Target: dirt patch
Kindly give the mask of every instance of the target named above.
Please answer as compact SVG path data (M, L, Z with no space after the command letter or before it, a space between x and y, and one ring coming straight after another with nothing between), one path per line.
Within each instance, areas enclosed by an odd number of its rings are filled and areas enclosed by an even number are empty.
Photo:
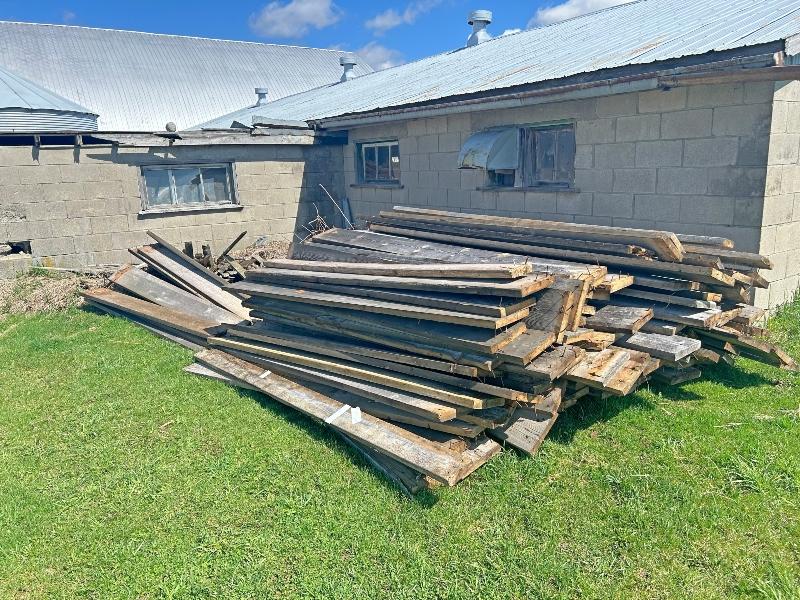
M35 270L12 279L0 280L0 319L4 315L42 312L47 311L62 310L81 304L80 290L92 289L107 286L109 273L78 274L65 272L50 272L33 269Z

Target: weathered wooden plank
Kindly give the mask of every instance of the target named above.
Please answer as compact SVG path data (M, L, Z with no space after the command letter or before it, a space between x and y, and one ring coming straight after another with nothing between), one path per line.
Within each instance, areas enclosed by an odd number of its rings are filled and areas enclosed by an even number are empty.
M529 456L535 455L544 440L558 417L558 413L543 411L533 408L520 407L516 409L509 422L504 425L487 431L490 435L498 440L507 444Z
M634 244L649 248L658 253L659 257L668 260L680 261L683 255L681 244L677 237L671 232L561 222L509 217L502 217L409 207L395 206L392 211L414 216L416 220L428 219L435 222L474 223L489 225L495 228L502 227L515 231L546 231L550 235L557 235L582 239Z
M614 343L618 346L629 349L645 352L655 357L673 361L678 361L692 354L702 346L700 340L676 335L670 336L639 332L629 336L623 336Z
M303 282L302 287L313 290L349 296L361 296L372 299L383 300L456 312L489 316L494 317L504 317L510 314L529 307L536 303L536 298L532 295L526 298L513 298L493 296L479 296L467 294L460 294L429 292L416 292L412 290L395 290L384 288L377 288L323 284L310 282Z
M123 313L130 314L153 324L157 327L164 327L184 332L202 339L220 332L225 328L218 322L196 317L192 315L162 306L105 288L82 291L82 296L96 303L104 305Z
M90 298L84 298L86 305L110 315L128 320L144 328L158 336L178 344L193 351L197 351L206 346L206 339L189 334L183 331L173 329L163 326L157 326L152 322L129 313L114 309L110 306L95 302Z
M595 280L602 279L607 269L596 265L583 264L551 258L529 256L504 252L499 252L461 245L437 243L405 236L397 236L368 231L360 231L332 229L321 233L314 237L314 242L334 245L338 248L346 247L391 253L401 257L426 260L434 262L475 263L505 263L518 264L522 262L529 262L535 272L543 272L570 277L575 277L586 274L592 275Z
M533 269L529 263L511 264L489 264L485 263L469 264L450 263L434 264L396 264L374 263L324 262L287 259L272 259L265 262L262 267L317 272L328 272L380 276L426 278L465 279L515 279L532 273Z
M669 305L685 306L686 307L700 309L711 309L716 308L716 303L707 301L683 297L675 294L663 293L648 291L636 288L628 288L617 291L616 296L628 297L654 301Z
M142 246L137 249L138 253L147 257L149 261L156 264L161 268L182 281L194 291L217 305L244 319L249 319L249 312L242 305L241 300L223 289L219 286L164 253L151 246Z
M596 353L587 351L587 357L564 375L567 380L583 383L592 387L603 389L618 371L631 357L630 351L611 347Z
M647 373L645 371L655 371L659 366L659 359L651 358L647 353L630 350L630 357L605 385L603 389L615 395L626 395L632 392L639 384Z
M678 306L668 306L658 303L652 303L631 298L615 298L615 304L643 308L650 308L653 312L653 316L659 320L678 323L707 329L726 322L736 316L742 310L738 308L725 311L718 309L701 310Z
M595 285L595 288L602 290L610 294L633 285L634 281L634 277L630 275L611 273L605 275L603 280Z
M513 280L480 280L434 279L364 275L341 273L328 273L282 269L254 269L248 272L248 279L254 282L269 282L286 285L297 285L303 282L312 282L351 286L355 285L384 288L455 293L466 293L484 295L524 298L551 285L554 279L552 275L541 273L526 276Z
M543 352L555 342L557 336L552 332L529 329L503 348L499 355L500 363L509 363L524 366Z
M300 287L292 287L262 283L249 283L245 281L228 285L225 289L246 295L292 302L353 310L405 318L454 324L496 330L526 318L529 312L527 308L502 317L494 317L449 311L394 302L315 291ZM260 302L252 298L242 304L246 307L253 309L260 309Z
M196 360L237 380L245 382L274 399L324 423L420 472L424 473L448 485L454 485L462 476L463 465L457 454L445 450L401 428L365 413L357 421L350 412L342 410L346 405L273 373L268 374L260 367L215 350L203 350L196 355Z
M436 222L414 220L401 213L394 213L390 211L383 211L381 217L371 219L369 223L371 228L377 231L379 226L400 227L412 229L422 229L447 234L464 235L484 239L523 243L533 246L576 249L605 254L652 256L653 252L636 245L611 242L604 242L573 238L544 235L540 232L527 231L523 233L505 230L499 230L486 226L444 224Z
M633 285L670 292L683 291L699 291L701 286L699 282L685 279L679 279L664 277L640 275L635 275Z
M224 285L226 281L208 269L191 256L183 252L164 238L150 230L146 230L147 235L155 241L175 260L179 262L199 276L218 286Z
M595 315L587 317L586 322L587 327L600 331L616 333L632 333L637 331L648 321L653 317L653 310L646 308L640 308L612 305L607 305L597 311Z
M652 377L657 381L671 385L678 385L685 382L700 378L702 375L702 371L696 367L678 368L667 366L663 366L655 372Z
M599 351L613 344L615 339L615 334L611 332L602 332L582 327L575 330L576 331L565 332L562 344L568 344L579 345L584 348Z
M304 306L300 309L296 303L265 300L263 307L254 316L267 319L273 314L297 319L302 323L312 318L316 321L329 323L339 331L355 332L364 331L390 338L396 338L468 352L476 352L488 355L495 354L528 328L522 322L513 324L501 332L494 332L486 329L431 322L420 322L408 319L369 313L359 313L326 307Z
M712 246L722 249L734 249L734 242L729 239L721 237L683 234L676 234L676 236L682 244L690 244Z
M207 300L168 283L132 265L128 264L122 267L111 276L110 282L131 294L157 304L196 316L221 323L239 323L243 320L233 313L221 308Z
M586 351L578 347L569 345L562 345L542 354L525 367L526 374L548 381L554 381L562 376L580 362L586 357Z
M261 343L249 343L227 338L209 338L209 343L213 346L230 349L266 357L282 362L319 369L323 371L353 378L384 386L390 387L448 403L471 408L485 408L502 405L506 402L501 398L477 395L460 390L452 390L440 384L432 385L433 382L372 367L366 364L352 363L296 350L288 350Z
M768 257L758 254L740 251L712 247L706 245L688 244L684 244L684 248L687 252L692 253L713 256L734 264L743 265L755 268L761 268L770 269L774 268L773 262Z
M362 341L408 352L474 367L484 372L492 371L494 362L491 357L467 351L435 345L429 341L427 343L414 337L404 338L395 337L369 329L359 330L354 324L338 319L328 319L329 315L305 314L310 311L304 311L296 314L279 308L271 307L269 314L256 313L256 316L288 327L301 328L314 336L322 332L333 335L342 335Z
M683 329L684 326L680 324L663 321L656 319L652 319L644 324L640 330L640 332L665 335L671 336L676 334Z
M477 377L480 371L476 367L422 357L415 354L405 353L385 349L372 345L364 345L339 336L327 336L311 335L301 329L293 329L270 322L262 322L255 326L236 326L228 328L228 335L261 341L280 346L285 346L351 360L360 355L367 356L385 361L406 364L429 369L471 377Z

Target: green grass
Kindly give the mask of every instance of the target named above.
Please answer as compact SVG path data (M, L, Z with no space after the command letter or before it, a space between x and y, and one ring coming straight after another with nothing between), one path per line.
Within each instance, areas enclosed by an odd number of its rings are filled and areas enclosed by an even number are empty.
M564 414L534 460L506 451L456 487L406 499L321 426L256 395L183 373L191 354L124 321L74 309L61 313L6 317L0 331L0 597L183 598L548 598L552 597L721 598L752 597L782 599L800 597L800 387L796 376L748 361L709 370L705 379L676 388L652 388L626 398L580 404ZM795 357L800 353L800 303L779 314L773 323Z

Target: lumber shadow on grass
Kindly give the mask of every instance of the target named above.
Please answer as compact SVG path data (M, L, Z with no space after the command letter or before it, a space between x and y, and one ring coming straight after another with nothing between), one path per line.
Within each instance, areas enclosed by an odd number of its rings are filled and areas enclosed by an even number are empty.
M332 430L294 409L287 407L259 392L252 390L235 387L233 389L241 396L248 398L259 404L262 408L279 417L288 423L303 429L313 439L338 452L345 454L357 467L363 471L376 474L383 485L395 492L403 493L395 483L374 467L356 450L341 440ZM430 490L424 490L408 498L416 504L425 508L429 508L436 504L439 499L435 492Z
M604 400L594 399L581 399L572 407L563 412L556 421L548 437L549 440L562 444L570 443L578 431L582 430L596 423L609 421L621 412L634 408L654 410L655 405L641 390L627 396L608 398ZM761 374L744 370L738 362L733 366L723 363L702 367L703 375L699 378L682 384L672 385L665 383L650 382L645 389L658 394L662 400L685 401L701 401L705 399L705 395L692 389L694 384L707 381L734 389L744 389L767 385L774 385L776 381Z

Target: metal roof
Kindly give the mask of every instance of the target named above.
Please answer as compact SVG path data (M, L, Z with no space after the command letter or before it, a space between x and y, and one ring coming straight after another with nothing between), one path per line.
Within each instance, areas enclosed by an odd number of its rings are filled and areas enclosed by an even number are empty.
M89 110L0 67L0 132L63 131L97 130L96 115Z
M85 106L99 115L99 128L108 131L162 131L169 120L175 122L180 129L244 106L256 104L255 87L267 86L270 98L277 99L340 80L342 69L338 59L345 52L322 49L57 25L49 25L0 21L0 66L26 78L55 93ZM355 67L359 76L371 72L372 68L362 61Z
M487 92L515 86L538 83L605 69L649 63L779 41L800 32L800 1L792 0L640 0L550 25L496 38L469 48L463 48L279 100L254 109L244 109L203 124L204 128L227 128L233 120L249 124L254 116L307 121L434 100L451 96Z

